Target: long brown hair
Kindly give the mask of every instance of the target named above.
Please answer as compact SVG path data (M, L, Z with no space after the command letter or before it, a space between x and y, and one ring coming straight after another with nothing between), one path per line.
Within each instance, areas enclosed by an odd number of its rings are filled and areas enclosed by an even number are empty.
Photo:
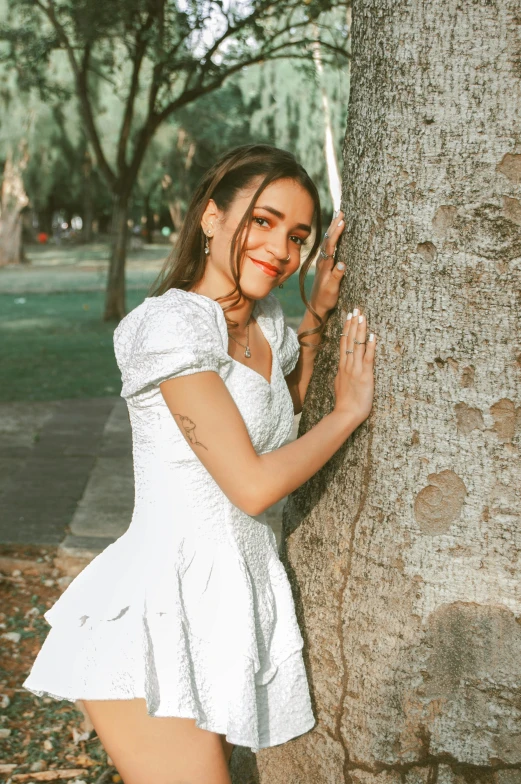
M239 267L244 251L249 227L252 221L254 207L260 195L269 184L279 179L290 179L297 182L309 192L314 204L313 222L315 230L314 241L299 272L299 287L302 301L319 321L321 325L298 335L301 345L310 346L300 338L320 331L323 320L314 310L307 299L304 286L306 274L319 248L322 233L320 200L317 188L305 170L290 152L265 144L238 146L222 156L205 174L199 184L192 199L175 246L165 262L161 271L150 289L149 296L159 296L173 287L189 291L203 278L206 264L205 245L205 236L201 226L202 217L209 200L213 199L220 210L226 212L239 191L247 187L259 176L263 177L233 235L230 250L230 270L235 283L234 289L228 294L215 300L227 300L237 292L237 298L223 310L224 314L241 300L243 296L239 281ZM226 320L230 326L237 326L237 322Z

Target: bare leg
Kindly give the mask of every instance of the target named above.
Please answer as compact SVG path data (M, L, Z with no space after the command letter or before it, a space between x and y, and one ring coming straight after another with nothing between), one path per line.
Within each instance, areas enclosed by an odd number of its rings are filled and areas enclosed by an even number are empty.
M107 753L126 784L217 784L231 784L221 735L198 728L193 719L171 718L155 718L147 715L145 699L138 698L127 700L84 700L83 704Z
M222 742L223 748L228 765L229 764L231 756L234 746L235 745L230 743L226 740L225 735L220 735Z

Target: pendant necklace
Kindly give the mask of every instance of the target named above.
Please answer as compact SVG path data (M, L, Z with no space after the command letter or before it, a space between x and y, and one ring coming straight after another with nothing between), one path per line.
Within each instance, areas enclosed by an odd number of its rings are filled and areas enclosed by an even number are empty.
M251 316L248 322L246 330L247 334L247 341L246 345L245 345L241 343L235 338L230 334L228 336L242 347L245 348L244 355L247 359L251 357L251 353L249 345L249 325L251 320Z

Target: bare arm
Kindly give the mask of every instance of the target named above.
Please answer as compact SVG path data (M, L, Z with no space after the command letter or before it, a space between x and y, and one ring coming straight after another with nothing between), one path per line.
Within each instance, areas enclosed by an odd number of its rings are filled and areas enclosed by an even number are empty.
M258 455L255 451L243 419L223 380L212 370L167 380L160 385L163 396L182 433L197 456L231 502L251 516L257 515L300 486L318 471L340 447L359 423L356 419L334 411L325 417L304 436L269 453Z
M228 389L218 374L213 371L205 371L164 381L160 386L164 399L188 443L230 501L249 515L256 516L300 486L318 471L329 460L361 422L366 419L372 407L374 342L354 346L355 354L345 355L347 340L353 347L355 335L359 341L365 341L365 319L362 325L351 324L348 337L341 337L339 370L335 382L336 408L302 437L271 452L261 455L255 452L244 421Z

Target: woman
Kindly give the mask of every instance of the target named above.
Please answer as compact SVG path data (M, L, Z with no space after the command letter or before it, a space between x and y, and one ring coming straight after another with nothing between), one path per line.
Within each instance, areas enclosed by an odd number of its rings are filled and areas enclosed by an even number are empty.
M303 640L297 624L290 586L264 511L304 483L322 467L369 414L372 406L375 342L362 315L349 314L341 337L334 410L302 437L289 443L294 413L300 413L326 317L337 303L342 270L332 257L343 227L342 215L336 217L326 233L300 335L285 324L282 308L272 292L300 268L302 248L312 244L300 272L301 293L306 272L318 250L321 236L319 196L313 182L291 154L264 144L232 149L205 175L190 205L175 254L166 263L152 296L128 314L115 329L114 345L132 426L136 499L130 529L86 566L45 615L52 627L23 686L37 694L82 701L105 748L126 784L229 784L228 762L234 743L257 749L280 744L311 729L315 723L302 656Z

